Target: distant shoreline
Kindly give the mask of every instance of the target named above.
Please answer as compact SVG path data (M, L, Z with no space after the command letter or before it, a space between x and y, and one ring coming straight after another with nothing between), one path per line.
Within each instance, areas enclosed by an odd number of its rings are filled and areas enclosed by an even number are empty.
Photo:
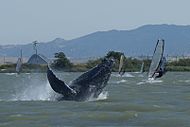
M47 66L46 65L42 65L40 66L24 67L21 72L22 73L46 73L47 70ZM169 72L190 72L190 66L168 66L167 65L166 70ZM87 68L73 67L75 68L61 69L53 69L54 71L62 73L65 72L85 72L89 70L91 68ZM1 64L0 68L0 73L16 73L15 68L15 64L12 65L2 65L5 66L3 69ZM135 71L137 70L133 68L134 69L126 69L126 72L137 72L139 71ZM114 68L112 72L119 72L115 69ZM145 72L145 73L149 71L147 70L143 71Z

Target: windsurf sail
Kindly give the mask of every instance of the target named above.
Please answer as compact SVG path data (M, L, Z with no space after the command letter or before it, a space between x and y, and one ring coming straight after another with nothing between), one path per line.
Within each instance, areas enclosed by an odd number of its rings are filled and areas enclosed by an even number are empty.
M144 62L142 62L140 73L143 73L144 71Z
M19 73L21 72L22 60L22 49L21 52L21 56L18 58L16 66L16 72Z
M163 73L167 72L166 71L166 67L165 69L166 63L166 59L167 58L163 57L161 62L160 67Z
M164 41L165 40L162 39L158 40L154 51L152 59L149 70L148 77L149 78L154 78L155 77L155 73L157 72L160 67L163 56L164 48Z
M20 73L21 69L22 62L21 58L18 58L18 60L16 66L16 72L19 73Z
M119 70L118 71L121 76L125 73L124 66L124 55L121 55L120 58L119 66Z

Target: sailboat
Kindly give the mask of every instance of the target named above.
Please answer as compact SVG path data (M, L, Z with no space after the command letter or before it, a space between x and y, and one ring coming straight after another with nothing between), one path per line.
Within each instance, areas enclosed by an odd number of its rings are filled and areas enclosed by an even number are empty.
M18 58L16 66L16 73L18 73L18 75L21 71L22 61L22 49L21 51L21 56Z
M144 62L142 62L141 69L140 68L140 73L143 73L144 71Z
M124 75L125 71L124 67L123 69L124 61L124 55L121 55L120 58L119 66L119 70L118 71L120 76Z
M163 73L164 74L165 67L165 63L166 61L164 56L163 58L164 49L164 45L165 43L163 39L159 39L157 42L153 55L149 70L148 75L148 79L151 80L155 80L153 79L162 77Z

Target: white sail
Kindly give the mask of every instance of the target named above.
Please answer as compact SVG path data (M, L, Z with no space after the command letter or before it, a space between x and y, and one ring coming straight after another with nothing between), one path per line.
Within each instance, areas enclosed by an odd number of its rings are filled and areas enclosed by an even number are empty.
M22 64L22 50L19 52L21 53L20 56L17 61L16 68L16 72L19 73L20 73Z
M16 67L16 72L19 73L20 73L21 70L22 60L23 59L19 58L18 59Z
M161 62L160 67L163 72L164 74L166 70L165 68L166 64L166 59L167 58L163 57Z
M120 57L119 70L118 69L119 73L122 71L124 56L122 54Z
M148 78L154 78L154 76L157 70L158 70L161 63L162 57L163 57L164 47L164 40L161 39L160 41L159 39L156 45L152 59L151 64L149 69Z
M140 73L143 73L144 69L144 62L142 62Z

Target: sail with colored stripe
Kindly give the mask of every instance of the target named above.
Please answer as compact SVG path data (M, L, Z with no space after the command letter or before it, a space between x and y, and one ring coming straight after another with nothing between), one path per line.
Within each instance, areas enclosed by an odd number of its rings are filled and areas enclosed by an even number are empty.
M120 58L119 66L119 70L118 71L121 76L125 73L125 71L123 67L124 67L124 55L121 55Z

